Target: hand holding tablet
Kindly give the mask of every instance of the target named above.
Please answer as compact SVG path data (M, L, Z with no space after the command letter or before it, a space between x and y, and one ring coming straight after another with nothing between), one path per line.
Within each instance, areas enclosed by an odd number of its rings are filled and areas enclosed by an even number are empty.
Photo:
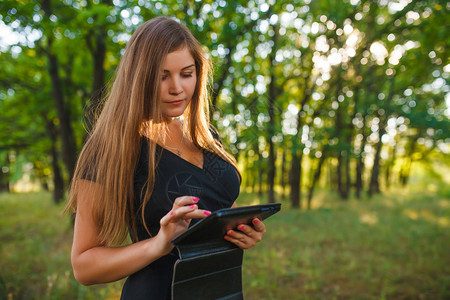
M252 226L252 220L256 218L263 220L269 217L279 211L281 207L281 203L272 203L268 204L264 204L251 206L247 206L217 210L207 217L203 219L172 240L172 243L176 245L182 243L194 243L198 242L203 243L209 240L220 239L230 230L236 229L239 224L246 224Z

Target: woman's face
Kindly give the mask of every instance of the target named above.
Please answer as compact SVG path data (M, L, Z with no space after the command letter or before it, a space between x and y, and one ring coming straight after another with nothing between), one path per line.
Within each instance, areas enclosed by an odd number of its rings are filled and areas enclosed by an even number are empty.
M183 47L183 48L170 53L166 57L163 63L163 67L161 71L161 81L160 88L161 106L162 114L166 117L177 117L182 115L191 100L195 90L196 84L196 73L195 62L187 47Z

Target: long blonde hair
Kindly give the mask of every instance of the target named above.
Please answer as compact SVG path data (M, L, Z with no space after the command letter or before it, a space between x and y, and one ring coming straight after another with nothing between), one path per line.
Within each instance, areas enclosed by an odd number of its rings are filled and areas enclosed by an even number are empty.
M197 77L195 92L184 114L184 131L186 135L196 147L215 153L236 168L236 161L220 144L216 143L210 131L209 116L209 84L212 78L211 64L201 46L186 27L175 20L165 17L157 17L141 25L134 33L128 43L115 75L115 79L100 115L80 154L70 189L69 200L65 209L76 211L77 199L77 184L80 179L88 179L103 186L100 197L93 199L93 217L100 229L98 239L102 245L120 244L126 238L130 225L135 239L136 237L136 226L134 218L133 195L133 178L139 154L141 137L144 133L148 136L157 138L164 124L159 101L160 72L165 55L186 46L194 59ZM155 169L158 163L155 159L156 142L149 142L149 174L146 191L140 208L142 220L144 220L144 209L152 193L155 181ZM145 229L149 231L144 222Z

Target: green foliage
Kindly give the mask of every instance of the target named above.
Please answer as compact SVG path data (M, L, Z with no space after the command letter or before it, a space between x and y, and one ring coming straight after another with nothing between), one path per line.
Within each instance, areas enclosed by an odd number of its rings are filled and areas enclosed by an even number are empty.
M326 184L339 190L341 197L346 198L353 187L359 192L368 186L377 193L383 179L391 184L407 184L411 171L420 162L443 161L448 153L449 130L448 81L450 75L448 21L449 4L439 0L399 1L336 0L294 1L140 1L5 1L0 2L0 21L22 37L16 44L2 47L0 82L0 146L0 185L14 184L24 171L7 158L12 155L32 164L31 175L45 183L51 180L54 166L62 165L60 157L65 157L64 180L69 181L70 170L86 136L86 127L90 128L90 108L102 105L98 95L112 76L132 32L145 21L159 15L172 16L187 26L205 47L215 67L214 79L212 83L213 124L219 129L224 144L245 168L241 170L244 175L256 180L246 181L246 185L268 184L270 189L279 182L267 177L287 178L290 171L300 169L298 178L290 178L289 185L313 188L316 181L304 178L320 174L319 166L329 164L336 175ZM56 109L55 87L61 88L66 115ZM50 75L49 59L52 55L57 61L58 84ZM313 161L314 170L306 170L302 157ZM70 126L75 136L69 139L61 131Z

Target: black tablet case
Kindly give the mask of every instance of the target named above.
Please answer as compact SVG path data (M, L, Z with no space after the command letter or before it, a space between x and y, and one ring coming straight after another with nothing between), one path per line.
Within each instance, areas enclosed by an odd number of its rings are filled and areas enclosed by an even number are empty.
M172 243L177 247L180 257L175 264L172 285L172 300L187 299L221 299L234 300L243 299L242 286L242 272L243 250L223 238L229 229L235 229L238 224L249 224L254 217L258 217L262 220L279 211L281 207L281 203L275 203L219 210L202 220L174 239Z

